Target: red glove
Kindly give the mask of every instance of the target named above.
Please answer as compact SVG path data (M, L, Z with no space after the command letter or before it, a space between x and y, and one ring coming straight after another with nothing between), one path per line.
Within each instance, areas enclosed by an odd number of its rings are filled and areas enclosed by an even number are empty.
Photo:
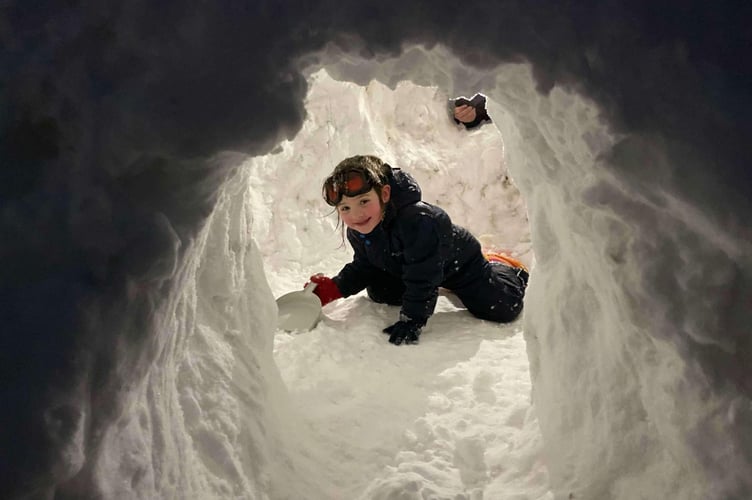
M313 293L318 296L323 306L335 300L343 297L339 289L336 284L332 279L321 274L316 274L310 277L310 282L316 283L317 287L314 289Z

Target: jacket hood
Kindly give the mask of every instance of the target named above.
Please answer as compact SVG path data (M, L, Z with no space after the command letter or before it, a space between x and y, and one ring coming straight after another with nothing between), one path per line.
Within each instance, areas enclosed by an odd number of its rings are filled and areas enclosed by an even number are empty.
M388 180L391 187L391 195L389 205L398 210L407 205L421 201L422 197L422 192L416 180L411 175L404 172L398 168L392 168Z
M388 175L388 181L391 188L390 200L387 204L383 224L388 227L391 223L397 213L404 207L421 201L422 197L422 192L416 180L409 174L404 172L398 168L390 167L391 171Z

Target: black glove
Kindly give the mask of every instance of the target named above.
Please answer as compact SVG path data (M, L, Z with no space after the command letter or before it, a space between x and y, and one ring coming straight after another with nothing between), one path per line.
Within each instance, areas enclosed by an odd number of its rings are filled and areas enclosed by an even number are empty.
M383 330L383 332L390 335L389 342L395 345L399 345L403 343L408 344L417 344L419 341L419 337L422 328L425 324L425 321L418 321L410 319L401 319L401 320Z

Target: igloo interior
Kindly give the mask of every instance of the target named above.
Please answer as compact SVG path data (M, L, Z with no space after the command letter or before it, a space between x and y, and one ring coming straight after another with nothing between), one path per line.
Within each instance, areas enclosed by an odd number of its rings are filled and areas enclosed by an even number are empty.
M322 67L335 79L366 86L374 79L392 88L402 81L435 87L449 96L483 91L503 142L508 167L527 203L535 265L522 321L537 415L553 498L749 498L752 427L749 320L752 238L749 228L750 46L749 7L692 2L669 8L623 2L523 4L497 1L459 8L449 1L344 5L327 2L285 3L53 2L5 2L0 13L4 46L0 183L2 218L2 396L6 405L0 425L0 496L7 498L323 498L315 463L304 460L283 427L290 418L286 391L271 353L276 310L254 235L252 208L259 198L243 177L248 158L273 155L284 141L305 133L307 79ZM220 344L194 345L207 324L223 331L226 350L203 357L185 354L215 351ZM202 408L232 406L238 419L204 426ZM421 498L403 491L379 498Z

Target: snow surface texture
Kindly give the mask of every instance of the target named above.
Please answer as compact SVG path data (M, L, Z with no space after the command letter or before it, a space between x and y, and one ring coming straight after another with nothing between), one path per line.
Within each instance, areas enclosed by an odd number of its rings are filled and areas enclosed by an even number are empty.
M3 52L0 133L1 301L0 389L6 409L0 413L0 496L10 498L323 498L341 491L414 499L420 493L545 497L544 473L535 460L542 455L555 499L637 498L750 499L752 352L749 333L752 263L748 166L750 122L748 15L727 4L691 3L682 8L626 2L584 4L496 2L453 11L434 2L327 4L205 2L187 7L181 2L10 2L0 9ZM516 248L536 258L522 328L530 364L534 413L529 412L525 383L507 385L509 367L488 368L487 358L510 354L508 365L522 379L517 330L465 331L443 338L435 324L458 317L446 302L419 347L396 350L372 333L392 314L357 298L329 308L333 318L310 336L279 336L275 364L273 287L294 287L308 268L333 269L339 256L337 247L303 249L298 219L315 220L314 208L287 198L265 208L262 188L301 182L297 175L268 185L250 163L224 180L247 154L266 154L269 169L290 150L273 147L301 131L307 66L366 87L374 77L393 88L404 79L439 90L441 98L483 90L504 143L503 158L527 205L532 238ZM431 379L401 380L395 386L416 391L395 428L373 417L392 438L387 447L350 450L377 463L351 462L354 477L341 477L341 442L332 440L336 423L306 407L306 383L289 398L283 383L298 376L284 344L315 342L328 329L361 347L405 359L414 351L431 357L445 339L459 355L430 367ZM286 250L301 255L285 276L266 271L284 268L284 255L264 259L270 232L291 236ZM334 323L375 310L367 335L345 336ZM378 141L385 156L397 152L417 170L421 168L398 138ZM332 370L337 354L354 362L359 351L338 349L314 344ZM314 129L345 156L371 143L338 144L333 130ZM501 411L491 434L478 441L486 411ZM322 246L332 243L331 220L321 217ZM345 423L359 420L365 405L340 415ZM402 41L424 42L428 48L401 52ZM464 201L440 182L436 186L455 205ZM316 192L320 183L312 169L304 181ZM296 218L273 217L286 202ZM515 409L494 403L517 394ZM467 208L449 209L457 219L467 218Z

